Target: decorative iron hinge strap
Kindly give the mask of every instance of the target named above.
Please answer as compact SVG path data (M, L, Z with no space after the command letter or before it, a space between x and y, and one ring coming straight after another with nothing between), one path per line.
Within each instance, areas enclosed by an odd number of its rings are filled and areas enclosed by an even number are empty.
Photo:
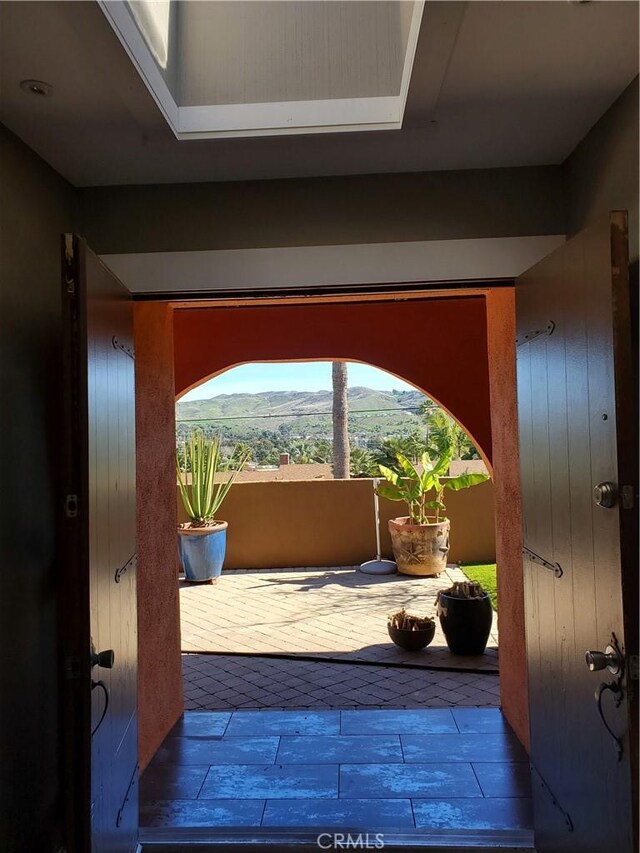
M124 811L131 794L131 792L138 780L139 764L136 763L131 777L121 806L116 817L116 827L120 827L124 816Z
M562 814L568 831L573 833L574 829L574 826L570 815L560 804L545 780L537 769L534 764L530 762L530 769L534 777L533 781L537 782L551 801L552 805Z
M116 570L114 579L116 583L119 583L122 577L128 570L130 568L136 564L137 555L133 554L127 561L123 566Z
M522 547L522 553L533 562L553 572L556 578L560 578L563 574L563 570L559 563L552 563L539 555L527 547Z
M135 360L135 353L133 349L128 345L119 340L117 336L112 336L112 342L114 349L119 350L126 354L131 358Z
M555 322L550 320L547 323L545 327L532 330L516 338L516 344L519 346L528 343L536 338L544 335L549 336L552 334L555 328Z

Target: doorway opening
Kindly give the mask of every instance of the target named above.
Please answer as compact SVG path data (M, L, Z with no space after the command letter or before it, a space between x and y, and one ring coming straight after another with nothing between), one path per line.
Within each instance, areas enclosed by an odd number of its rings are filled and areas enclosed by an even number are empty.
M459 296L436 299L433 294L414 300L378 297L371 301L354 301L337 298L310 303L292 299L278 306L278 335L273 335L273 304L219 304L155 306L173 335L168 346L174 371L172 401L212 372L211 363L217 364L216 374L241 362L294 360L327 358L380 364L397 376L406 377L415 387L433 389L433 396L461 417L495 471L507 472L501 479L496 501L497 516L504 506L505 490L514 475L508 471L514 455L505 453L504 442L510 440L504 416L514 404L514 387L498 375L505 365L497 367L502 353L513 347L512 293L508 291L492 300L490 292L476 291ZM192 738L218 738L213 729L222 725L225 736L237 739L259 712L262 726L267 725L267 711L236 710L232 712L217 710L184 717L155 758L158 765L175 767L176 749L188 755ZM353 737L348 715L342 728L343 715L397 713L378 708L369 711L333 710L272 711L284 716L273 724L287 728L273 737ZM409 725L414 714L433 713L434 726L443 713L447 717L441 732L460 736L468 725L467 734L483 733L503 737L505 724L499 709L461 709L459 722L448 708L402 709L403 720L384 722L395 729L390 733L401 745L402 727ZM501 533L499 522L496 529L496 550L502 554L504 568L520 563L512 560L514 537ZM507 693L508 712L517 725L520 702L526 710L525 679L518 673L518 696ZM506 763L513 765L514 750L522 749L509 734L507 753L498 751L493 754L512 756ZM420 343L426 326L438 340L423 349ZM205 737L195 731L208 713L212 728ZM365 716L357 717L360 736L375 736L372 730L367 731ZM429 355L435 349L450 369L443 372ZM254 793L259 790L251 769L246 770L245 782ZM514 584L504 588L508 607L510 595L517 594L517 575ZM390 339L389 330L395 321L405 334ZM305 741L299 747L318 755L318 744ZM512 649L511 670L507 659L507 691L514 674ZM365 785L352 800L367 800ZM221 679L222 674L202 675L200 681ZM139 306L143 312L154 312L152 302ZM211 818L210 802L200 807ZM494 411L501 413L499 427L492 417ZM226 811L221 825L234 820ZM337 715L337 730L335 717L316 718L315 714ZM421 718L422 733L431 725ZM265 690L264 683L255 685L258 693ZM374 718L369 725L377 727L381 718ZM193 766L194 752L184 766ZM318 771L313 780L321 779L324 771ZM152 378L157 392L157 370ZM393 809L394 820L403 822ZM314 666L314 661L303 661L306 666ZM244 735L259 737L246 729ZM300 769L292 774L300 780ZM290 713L303 714L297 717L285 716ZM227 805L224 792L218 792ZM455 341L450 329L456 328ZM236 493L243 486L233 486ZM372 490L367 483L369 498Z

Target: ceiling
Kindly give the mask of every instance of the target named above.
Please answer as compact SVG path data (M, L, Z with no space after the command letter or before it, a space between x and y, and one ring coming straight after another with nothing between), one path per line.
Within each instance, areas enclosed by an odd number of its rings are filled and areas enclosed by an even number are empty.
M483 2L426 2L419 36L402 129L228 139L177 140L97 2L20 2L0 2L0 120L76 186L230 180L559 164L638 73L638 2ZM18 86L23 79L40 79L54 86L50 98L27 94Z
M254 136L401 128L424 3L401 0L331 0L299 0L188 2L173 0L100 0L100 5L177 138L182 139Z

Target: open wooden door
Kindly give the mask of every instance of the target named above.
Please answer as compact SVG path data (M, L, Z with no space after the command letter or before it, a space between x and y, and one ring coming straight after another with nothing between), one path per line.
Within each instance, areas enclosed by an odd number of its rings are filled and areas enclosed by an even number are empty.
M65 668L64 713L67 848L70 853L134 853L138 835L136 694L137 688L137 627L135 547L135 400L131 296L128 292L77 236L65 235L63 250L63 304L65 315L65 439L64 530L60 593Z
M534 793L536 849L541 853L631 853L634 847L632 774L637 766L636 722L632 721L637 685L637 592L637 493L626 213L612 213L608 219L577 235L517 280L517 373L523 509L526 628L529 669L532 780ZM609 646L610 657L590 656L591 670L585 659L586 651L605 652Z

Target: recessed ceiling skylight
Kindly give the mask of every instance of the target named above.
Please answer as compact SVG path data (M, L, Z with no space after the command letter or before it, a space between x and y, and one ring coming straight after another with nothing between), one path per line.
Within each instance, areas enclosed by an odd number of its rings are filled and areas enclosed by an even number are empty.
M394 129L401 126L424 3L388 0L277 0L196 2L192 0L101 0L101 7L178 139Z

